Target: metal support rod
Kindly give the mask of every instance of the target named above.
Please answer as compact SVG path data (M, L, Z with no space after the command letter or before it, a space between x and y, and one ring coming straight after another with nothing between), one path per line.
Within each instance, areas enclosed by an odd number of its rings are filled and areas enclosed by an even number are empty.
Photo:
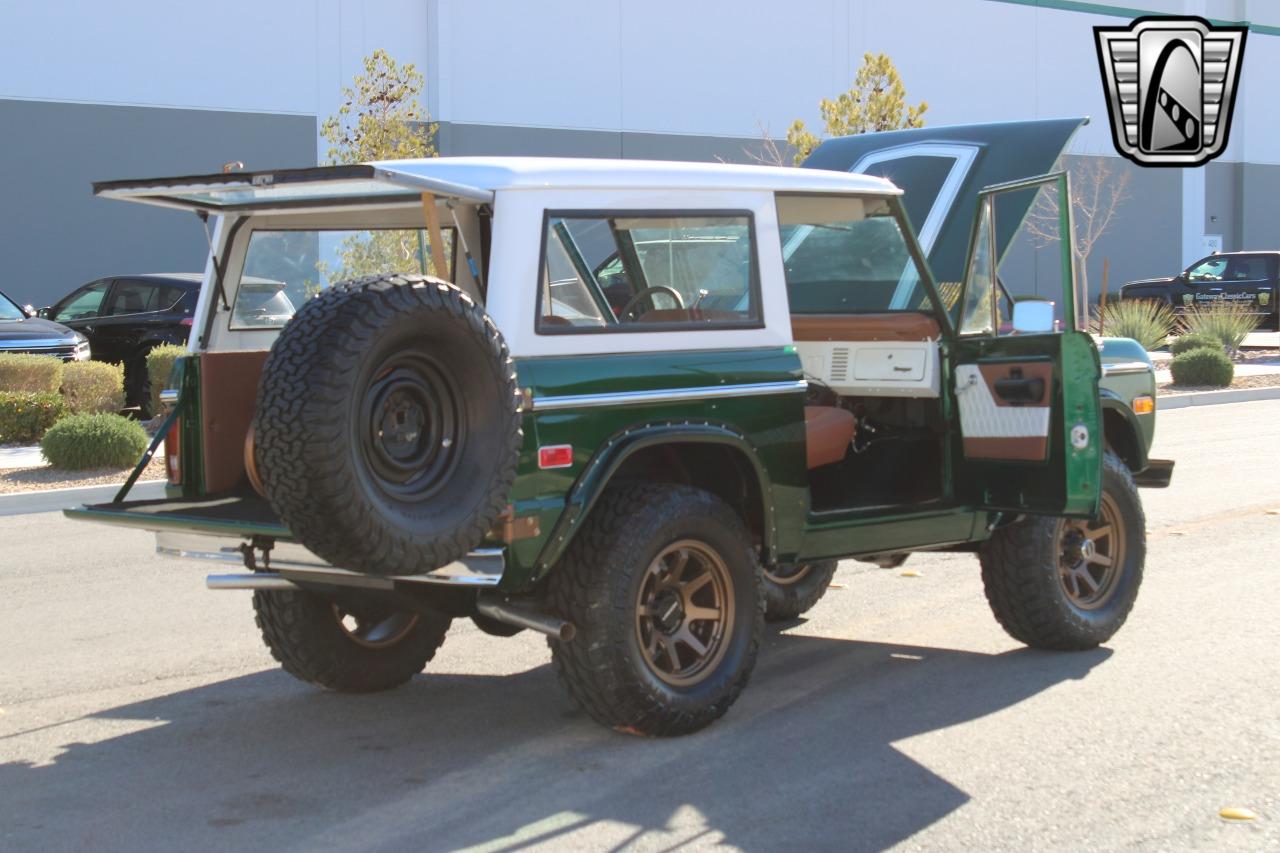
M247 574L239 573L237 574L215 574L206 576L206 587L211 590L296 590L300 588L293 582L276 573L263 573Z
M576 627L570 623L547 614L542 613L525 606L507 601L499 601L481 598L476 605L478 611L485 616L500 622L536 631L564 642L572 640L576 634Z

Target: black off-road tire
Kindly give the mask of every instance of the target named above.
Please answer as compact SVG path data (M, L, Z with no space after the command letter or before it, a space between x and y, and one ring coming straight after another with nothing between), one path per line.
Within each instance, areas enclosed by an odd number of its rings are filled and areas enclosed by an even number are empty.
M1071 561L1064 558L1063 539L1068 522L1058 517L1029 517L996 532L980 547L980 558L985 591L993 613L1009 635L1031 647L1054 650L1081 650L1093 648L1111 638L1127 620L1142 581L1146 551L1145 518L1137 488L1127 467L1116 455L1108 451L1104 457L1103 476L1104 511L1111 514L1124 529L1117 534L1121 547L1120 571L1109 584L1109 594L1094 607L1080 607L1073 599L1063 575L1063 566Z
M269 502L290 530L309 549L337 566L378 575L421 574L456 560L478 545L504 509L515 474L522 433L515 371L502 336L483 309L462 291L445 281L418 275L381 275L337 284L306 302L280 333L264 365L253 424L258 466Z
M763 622L763 601L758 560L743 522L723 501L706 492L685 486L640 484L613 487L604 494L558 564L552 568L548 592L553 611L576 626L577 634L571 642L549 641L557 674L570 695L595 721L620 731L649 736L676 736L697 731L724 715L746 686L755 663ZM696 683L678 686L665 682L646 661L641 645L637 601L652 565L664 550L687 540L703 544L720 558L731 579L733 623L723 634L725 646L717 663Z
M284 670L300 680L339 692L362 693L386 690L404 684L425 667L442 644L451 622L449 616L439 613L404 614L386 610L388 616L416 618L390 642L378 647L360 643L342 626L341 617L332 600L308 591L255 591L253 598L255 618L265 644Z
M832 560L803 564L799 566L785 566L763 571L762 586L766 603L765 618L767 622L777 622L795 619L809 610L824 596L831 582L837 567L837 561Z

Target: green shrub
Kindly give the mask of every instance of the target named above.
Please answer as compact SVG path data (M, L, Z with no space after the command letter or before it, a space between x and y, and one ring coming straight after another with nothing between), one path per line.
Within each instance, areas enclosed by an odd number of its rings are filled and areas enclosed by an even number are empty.
M1204 348L1222 350L1222 343L1218 339L1197 333L1188 333L1180 335L1173 339L1169 347L1171 354L1175 356L1195 349Z
M1194 349L1176 356L1171 361L1170 368L1174 385L1199 386L1227 386L1233 381L1234 368L1231 359L1220 349L1215 347Z
M1094 312L1091 330L1108 336L1132 338L1149 351L1164 345L1175 324L1174 314L1166 303L1149 300L1112 300L1104 307Z
M119 412L124 406L123 371L122 366L99 362L70 362L64 366L61 390L71 413L86 413Z
M57 393L0 392L0 443L31 443L39 440L52 425L67 413L65 399Z
M160 392L168 387L169 378L175 361L188 353L186 347L175 345L163 345L154 348L147 354L147 370L150 382L151 412L156 413L161 412L159 397Z
M1261 315L1251 313L1251 306L1237 302L1219 301L1196 304L1186 309L1179 319L1180 330L1185 334L1198 334L1217 340L1229 355L1236 352L1246 336L1256 328L1262 319Z
M135 465L148 445L148 437L144 428L137 422L113 413L69 415L49 428L41 442L41 449L44 456L54 468L73 470L97 468L127 468Z
M64 365L61 359L55 356L26 354L0 353L0 391L19 393L57 393L61 385Z

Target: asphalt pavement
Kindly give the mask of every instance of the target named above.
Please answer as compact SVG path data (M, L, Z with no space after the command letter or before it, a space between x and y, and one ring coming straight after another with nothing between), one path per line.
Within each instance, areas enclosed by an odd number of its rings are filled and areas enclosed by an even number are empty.
M71 522L49 512L0 517L0 845L3 850L339 849L358 850L664 849L723 845L745 849L1260 850L1280 848L1279 600L1275 580L1280 550L1280 400L1169 411L1160 417L1156 453L1179 461L1171 489L1144 492L1150 546L1145 583L1130 621L1108 646L1088 653L1054 654L1026 650L1002 634L985 605L975 559L962 555L919 555L906 565L920 576L846 562L829 594L804 621L769 631L752 683L725 719L702 733L674 740L648 740L603 731L577 711L556 684L540 637L492 638L459 621L428 672L396 692L358 697L327 694L296 682L278 670L256 636L248 593L205 591L201 565L157 558L150 534ZM1258 819L1234 824L1218 816L1226 806L1250 808Z

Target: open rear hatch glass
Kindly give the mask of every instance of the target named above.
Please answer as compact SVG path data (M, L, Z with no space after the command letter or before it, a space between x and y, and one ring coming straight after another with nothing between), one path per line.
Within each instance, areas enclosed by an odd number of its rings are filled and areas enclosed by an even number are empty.
M395 167L379 164L362 164L97 182L93 185L95 195L174 208L201 211L213 214L330 207L336 204L377 204L418 201L423 193L484 203L492 203L493 191L451 181L407 162L404 166Z

